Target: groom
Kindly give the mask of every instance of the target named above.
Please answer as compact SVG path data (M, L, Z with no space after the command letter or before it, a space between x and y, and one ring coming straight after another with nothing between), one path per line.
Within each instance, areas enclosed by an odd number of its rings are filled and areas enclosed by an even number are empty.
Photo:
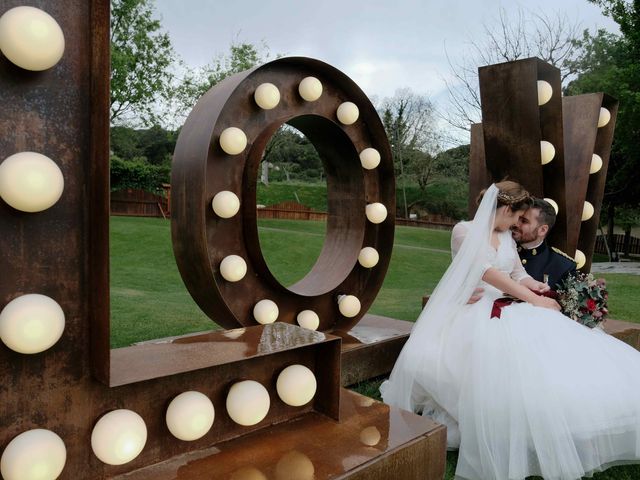
M533 206L526 211L520 218L517 225L512 228L512 235L518 246L518 250L521 261L527 273L540 282L546 282L552 290L556 290L561 282L570 274L575 272L576 266L575 261L565 253L554 247L549 247L545 239L556 220L556 213L553 207L545 201L540 199L534 199Z

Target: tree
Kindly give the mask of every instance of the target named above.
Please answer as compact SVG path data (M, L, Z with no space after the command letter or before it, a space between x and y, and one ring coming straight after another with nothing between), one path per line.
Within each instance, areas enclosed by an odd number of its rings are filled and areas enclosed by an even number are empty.
M170 95L172 79L171 66L176 58L168 34L161 31L160 22L153 18L153 9L152 0L111 0L111 123L134 122L144 124L157 123L162 115L158 103Z
M478 77L478 68L482 66L532 57L537 57L561 69L561 79L565 83L576 73L574 61L579 56L579 47L573 42L579 32L579 24L571 21L567 15L548 16L544 14L526 13L520 6L515 15L510 16L504 9L500 9L499 17L483 25L484 33L482 37L469 40L469 54L462 56L460 62L454 64L449 58L450 69L453 79L445 81L450 100L447 112L440 114L451 126L469 132L471 124L480 122L481 116L481 108Z
M267 61L270 56L269 50L266 44L256 45L249 43L237 42L232 43L227 54L219 55L211 62L197 71L187 69L183 78L175 93L176 109L179 115L185 115L191 110L199 98L211 88L229 76L244 71Z
M382 119L387 135L390 140L395 169L402 186L404 210L405 217L408 218L408 208L406 196L406 181L410 173L407 169L413 159L421 159L422 167L414 167L414 172L421 172L430 171L430 164L439 149L440 137L436 125L433 105L427 97L416 94L406 87L397 91L393 97L385 99L382 104Z
M592 34L585 30L582 39L575 41L584 54L575 62L580 73L577 78L568 85L566 92L571 95L602 91L619 99L619 107L605 190L604 200L609 224L609 234L613 233L614 221L619 220L615 210L621 209L621 216L627 217L625 210L637 208L640 200L640 2L619 0L593 0L604 12L620 25L621 36L600 30Z

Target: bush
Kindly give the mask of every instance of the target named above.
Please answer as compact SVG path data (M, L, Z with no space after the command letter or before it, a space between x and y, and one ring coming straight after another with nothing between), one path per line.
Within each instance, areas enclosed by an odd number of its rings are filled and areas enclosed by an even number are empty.
M149 192L158 194L162 193L162 183L168 183L170 178L170 165L152 165L146 162L145 157L137 157L130 160L124 160L112 154L110 175L111 185L111 191L115 191L127 189L140 189Z

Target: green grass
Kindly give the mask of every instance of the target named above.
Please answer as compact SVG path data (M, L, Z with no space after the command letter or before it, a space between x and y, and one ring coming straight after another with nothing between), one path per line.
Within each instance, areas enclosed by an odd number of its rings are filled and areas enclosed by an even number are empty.
M111 217L111 269L112 347L125 346L134 342L210 329L216 326L199 309L186 290L176 267L170 241L170 223L161 219L147 218ZM449 263L449 232L398 226L390 265L384 284L370 312L410 321L415 320L420 312L422 296L433 289ZM303 277L314 263L321 250L326 226L323 222L260 220L260 245L270 268L278 280L285 285L291 285ZM606 274L610 296L610 308L612 317L622 320L640 322L640 297L636 293L640 288L640 276L616 274Z

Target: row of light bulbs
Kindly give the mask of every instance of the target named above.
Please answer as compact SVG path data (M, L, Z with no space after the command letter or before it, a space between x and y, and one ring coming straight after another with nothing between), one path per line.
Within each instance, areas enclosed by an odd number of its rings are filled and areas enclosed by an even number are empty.
M541 106L547 103L551 98L553 94L553 89L549 82L542 80L537 80L538 98L538 105ZM552 161L555 156L555 148L551 142L543 140L540 142L541 150L541 164L544 165ZM611 115L608 109L601 106L597 126L601 128L607 125L610 121ZM602 168L603 160L598 154L593 153L589 173L594 174L598 172ZM581 218L582 221L587 221L593 217L594 211L594 207L589 201L585 201ZM574 260L576 261L578 270L586 264L586 256L582 251L576 250ZM550 198L544 198L545 201L551 204L557 214L559 210L557 202Z
M22 433L12 439L4 451L0 460L0 472L5 480L53 480L60 475L66 462L66 448L62 439L52 431L44 429L34 429ZM142 452L147 440L147 429L144 419L133 410L119 409L104 414L94 426L91 437L91 447L97 458L108 465L120 465L130 462ZM170 402L165 415L166 425L171 434L179 440L193 441L201 438L209 432L213 425L215 417L215 409L209 397L199 391L187 391L178 395ZM253 426L262 421L268 413L270 406L270 398L267 389L259 382L252 380L244 380L234 384L230 389L226 398L226 410L230 418L236 423L243 426ZM276 390L280 399L289 406L300 407L310 402L316 394L317 382L312 371L304 365L294 364L283 369L276 380Z
M211 203L214 213L221 219L233 218L240 210L240 200L234 192L224 190L215 194ZM219 144L222 150L229 155L237 155L243 152L247 145L247 137L243 130L237 127L227 127L220 133ZM243 279L248 271L246 261L239 255L228 255L220 263L219 270L222 277L228 282L237 282ZM271 83L262 83L256 88L253 98L258 107L265 110L273 109L279 104L281 96L278 87ZM278 305L270 299L262 299L253 307L253 316L259 324L270 324L277 320L279 313ZM310 102L318 100L323 93L323 85L317 77L307 76L298 85L298 93L303 100ZM356 317L361 309L361 303L355 295L339 295L338 300L338 309L344 317ZM353 102L342 102L336 110L336 116L342 125L350 125L356 122L359 117L359 108ZM386 219L388 212L383 203L375 202L366 206L365 211L366 218L373 224L380 224ZM362 167L368 170L374 169L380 164L381 156L378 150L368 147L361 151L359 156ZM373 268L379 261L379 254L374 247L363 247L358 256L358 262L365 268ZM313 330L318 329L320 322L318 315L313 310L304 310L297 315L297 321L300 326Z

